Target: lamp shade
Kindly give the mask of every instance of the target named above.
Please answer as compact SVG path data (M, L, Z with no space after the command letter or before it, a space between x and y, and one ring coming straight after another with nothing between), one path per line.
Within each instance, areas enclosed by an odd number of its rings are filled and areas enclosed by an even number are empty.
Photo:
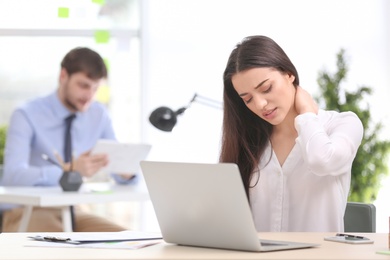
M176 125L177 121L177 114L171 109L167 107L163 106L156 109L152 112L149 118L150 123L157 128L163 131L170 132L171 132L174 126Z
M190 101L188 105L180 108L176 111L174 111L168 107L164 106L158 108L153 111L149 117L149 120L152 125L162 131L171 132L175 126L177 122L177 116L183 114L190 106L194 101L213 107L220 108L221 105L220 102L204 97L194 94L193 98Z

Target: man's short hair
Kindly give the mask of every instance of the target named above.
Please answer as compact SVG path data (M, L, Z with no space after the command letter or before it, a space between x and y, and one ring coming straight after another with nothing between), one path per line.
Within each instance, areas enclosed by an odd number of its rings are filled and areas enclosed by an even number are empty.
M84 47L77 47L68 52L63 59L61 63L61 68L65 69L69 75L69 76L75 73L81 72L85 73L90 79L98 80L97 79L107 78L107 68L101 56L96 52L88 48Z

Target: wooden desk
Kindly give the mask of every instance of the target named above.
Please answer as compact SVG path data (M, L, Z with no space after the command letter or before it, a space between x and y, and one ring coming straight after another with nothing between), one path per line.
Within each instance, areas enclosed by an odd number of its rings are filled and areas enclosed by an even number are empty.
M59 187L0 187L0 203L6 203L19 204L24 206L24 213L19 228L19 232L26 232L33 208L34 207L58 207L62 208L62 212L63 228L65 232L71 232L72 230L70 209L69 206L73 205L93 203L104 203L124 201L139 201L141 202L149 200L149 196L146 188L135 185L114 185L107 183L84 183L78 192L65 192Z
M19 260L30 259L39 259L43 260L48 259L68 259L72 260L77 259L144 259L312 259L365 259L390 259L390 256L378 254L375 251L388 250L388 234L370 233L364 235L374 240L374 244L368 244L356 245L324 241L322 237L333 235L335 233L261 233L260 236L265 239L287 240L303 242L308 242L321 244L321 246L316 248L302 249L262 253L247 252L180 246L164 243L159 244L136 250L112 249L70 248L60 248L32 247L24 246L32 242L26 237L36 233L4 233L0 235L1 259Z

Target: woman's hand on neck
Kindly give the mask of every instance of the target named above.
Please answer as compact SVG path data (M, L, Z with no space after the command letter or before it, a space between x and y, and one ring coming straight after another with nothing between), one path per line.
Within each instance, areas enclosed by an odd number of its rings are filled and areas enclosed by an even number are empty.
M306 113L313 113L318 114L318 106L317 104L309 93L301 87L297 85L296 89L295 100L295 108L298 114L298 115Z

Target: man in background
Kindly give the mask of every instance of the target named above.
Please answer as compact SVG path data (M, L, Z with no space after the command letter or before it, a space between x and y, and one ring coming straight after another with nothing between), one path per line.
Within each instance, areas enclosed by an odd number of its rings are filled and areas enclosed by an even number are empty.
M58 186L63 171L76 171L84 177L90 177L94 175L103 167L108 164L108 157L104 154L91 154L90 151L98 139L116 139L111 120L105 107L93 99L101 83L107 79L107 69L103 60L98 53L88 48L78 47L68 52L61 62L58 88L52 94L34 99L17 108L12 114L8 130L5 150L4 171L2 186ZM34 208L27 232L62 232L61 210L57 208ZM87 232L121 231L126 229L100 217L85 213L75 206L73 214L74 231ZM0 213L2 217L2 232L13 232L17 231L24 210L16 205L0 205ZM72 157L71 162L63 161L64 157L66 122L71 117L71 128L70 132L72 137L71 148ZM134 182L134 178L113 174L115 181L122 184Z

